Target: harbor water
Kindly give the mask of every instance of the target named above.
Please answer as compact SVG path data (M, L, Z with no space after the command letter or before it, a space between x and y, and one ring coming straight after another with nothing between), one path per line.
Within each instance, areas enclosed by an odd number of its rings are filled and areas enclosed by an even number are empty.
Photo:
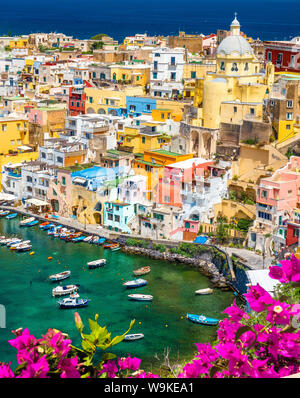
M163 358L164 353L168 348L170 360L191 359L196 349L194 343L211 342L216 338L216 327L193 324L185 318L186 313L203 314L213 318L224 319L222 311L233 302L234 296L232 291L225 292L217 289L210 295L203 296L195 295L195 290L210 287L209 279L196 270L186 265L167 262L126 254L121 251L113 251L83 242L77 243L67 242L47 235L47 231L41 231L38 225L33 227L19 227L20 217L9 220L0 218L0 235L11 236L18 236L25 240L31 240L33 255L29 252L19 253L10 250L5 246L0 246L0 304L5 305L6 317L6 328L0 328L0 361L11 362L16 365L16 350L8 344L8 340L14 338L11 329L26 328L39 339L50 328L55 328L69 334L75 346L80 347L80 337L74 322L74 312L78 311L85 325L84 333L89 333L88 320L99 313L99 324L107 327L113 337L123 333L127 330L131 320L135 318L135 323L130 333L143 333L145 338L132 342L122 342L108 351L120 356L132 355L141 358L143 369L155 369ZM60 284L80 284L79 291L80 296L91 300L88 307L76 309L59 309L56 297L52 297L51 290L59 283L52 283L47 279L49 275L60 272L70 270L72 275ZM151 272L141 277L148 281L148 285L134 289L126 289L122 284L126 281L134 279L133 270L147 265L151 265ZM154 297L152 302L140 302L128 300L128 295L133 293L150 294ZM86 263L104 257L107 261L105 266L97 269L90 270Z

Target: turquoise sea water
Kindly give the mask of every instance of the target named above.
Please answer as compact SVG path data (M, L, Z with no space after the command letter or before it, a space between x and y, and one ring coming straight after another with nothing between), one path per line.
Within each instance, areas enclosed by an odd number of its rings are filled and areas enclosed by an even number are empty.
M146 338L133 342L122 342L109 351L124 356L129 353L142 359L144 368L156 367L158 362L154 357L155 353L161 359L165 348L170 348L170 359L190 359L195 349L194 342L207 342L215 339L216 328L194 324L184 318L187 312L206 315L215 318L225 318L221 313L233 300L233 293L215 290L212 295L200 296L194 295L195 290L209 286L209 280L194 269L184 265L125 254L120 251L115 252L85 243L72 243L48 236L46 231L41 231L38 226L27 228L19 227L20 217L10 220L0 219L0 235L17 235L26 240L31 240L35 254L30 257L29 252L19 253L10 250L5 246L0 246L0 303L6 307L6 329L0 329L0 361L12 361L15 366L15 350L6 342L13 337L10 330L25 326L38 338L50 328L55 328L68 333L74 344L80 346L80 338L74 323L74 309L63 310L58 308L57 299L51 296L51 290L58 284L47 281L48 275L70 269L72 276L63 282L67 284L73 283L80 284L79 295L91 299L88 307L77 309L85 325L84 332L89 333L88 318L94 319L95 312L99 314L99 324L106 325L113 337L126 331L132 319L137 320L130 333L143 333ZM143 277L149 282L147 286L136 289L137 293L150 294L154 296L153 302L146 303L130 301L126 295L134 293L134 289L125 289L121 283L133 279L133 270L146 265L151 265L151 272ZM101 268L89 270L86 263L99 258L107 258L107 264ZM52 261L47 260L49 256L53 257Z

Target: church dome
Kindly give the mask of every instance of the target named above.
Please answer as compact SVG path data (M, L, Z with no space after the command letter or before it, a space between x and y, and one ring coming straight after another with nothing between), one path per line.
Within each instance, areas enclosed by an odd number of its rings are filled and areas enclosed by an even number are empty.
M239 35L231 35L223 39L223 40L218 47L217 51L217 55L229 55L235 53L239 53L237 54L241 55L253 54L253 51L250 45L247 40L243 37Z

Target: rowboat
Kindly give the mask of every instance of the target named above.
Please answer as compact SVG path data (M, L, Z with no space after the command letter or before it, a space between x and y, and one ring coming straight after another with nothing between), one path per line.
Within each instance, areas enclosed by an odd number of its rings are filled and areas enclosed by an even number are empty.
M32 221L36 220L35 219L35 217L30 217L25 219L24 219L21 221L20 221L19 225L21 226L25 226Z
M78 285L67 285L65 286L58 286L52 289L52 295L54 296L67 295L74 292L78 290Z
M206 325L217 325L219 321L218 319L210 318L203 315L187 314L187 319L195 323Z
M43 229L47 227L50 223L51 222L44 222L42 223L41 223L39 227L41 228L39 229Z
M141 287L146 285L149 283L145 280L140 278L138 279L137 279L123 283L123 286L126 286L128 288L132 288Z
M124 341L134 341L140 339L142 339L144 336L144 334L140 333L136 334L126 334L124 338Z
M6 218L6 219L10 219L14 218L18 216L18 213L11 213L7 215Z
M55 274L49 276L49 280L54 281L58 281L63 280L67 278L71 275L71 271L68 270L63 272Z
M102 248L106 248L104 249L109 248L110 248L116 244L106 244L102 246L104 247Z
M66 299L59 300L58 303L60 307L61 308L65 309L72 308L86 307L87 306L90 299L74 298L75 299L69 298L64 298Z
M16 238L9 238L5 240L0 244L5 245L7 246L14 243L18 243L22 240L21 239L14 237Z
M22 239L21 239L15 238L17 239L12 240L7 243L7 247L9 247L13 245L18 244L22 242Z
M6 210L8 211L4 211L0 212L0 216L5 216L11 213L9 212L11 211Z
M127 296L132 300L141 301L151 301L153 300L153 296L151 295L134 294L133 294L131 294Z
M209 288L205 288L205 289L196 290L195 293L195 294L204 295L211 294L213 293L213 289Z
M93 236L88 236L84 238L83 241L86 242L90 242L93 238Z
M150 272L151 271L151 267L150 266L147 266L143 267L133 271L133 274L137 276L146 274Z
M39 221L38 220L34 220L32 221L27 224L25 225L29 227L39 224L38 223Z
M117 251L121 249L119 244L115 244L111 246L110 249L112 251Z
M53 227L55 227L55 224L47 222L46 223L40 224L40 229L45 230L47 230Z
M83 235L81 235L72 239L72 242L79 242L84 240L85 238L85 236Z
M91 269L100 267L105 265L106 263L106 259L97 259L99 260L95 260L87 263L88 267Z

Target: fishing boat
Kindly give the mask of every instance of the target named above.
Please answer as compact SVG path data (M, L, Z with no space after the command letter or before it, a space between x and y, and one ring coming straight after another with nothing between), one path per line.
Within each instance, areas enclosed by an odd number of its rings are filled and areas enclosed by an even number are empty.
M138 334L126 334L124 337L124 341L133 341L144 338L144 334L140 333L136 333Z
M35 220L35 217L31 217L24 219L21 221L20 221L19 225L21 226L25 226L29 223Z
M93 241L93 243L98 245L102 245L106 240L105 238L98 238L97 240Z
M206 325L217 325L219 321L218 319L210 318L203 315L187 314L187 319L195 323Z
M106 263L106 259L97 259L99 260L92 261L87 263L88 267L91 269L101 267L105 265Z
M150 266L146 266L144 267L143 267L133 271L133 273L136 277L137 276L143 275L149 273L151 271L151 267Z
M2 211L1 213L0 211L0 216L5 216L10 214L10 211Z
M111 248L111 247L115 245L113 244L106 244L102 246L104 247L102 248L106 249L107 248Z
M18 216L18 213L11 213L7 215L6 218L6 219L10 219L14 218Z
M123 283L123 286L126 286L128 288L132 288L141 287L146 285L149 283L145 280L140 278L138 279L137 279Z
M33 245L27 244L22 244L22 243L16 247L15 250L18 252L23 252L31 250L32 246Z
M67 278L71 275L71 271L68 270L63 272L55 274L49 276L49 280L54 281L58 281L63 280Z
M139 301L151 301L153 300L153 296L151 295L134 294L133 294L131 294L127 296L132 300Z
M58 301L59 306L64 309L73 308L85 307L88 306L88 301L89 303L90 299L76 298L65 298L63 299Z
M213 293L213 289L209 288L205 288L205 289L196 290L195 293L195 294L202 295L212 294Z
M67 295L74 292L78 290L78 285L66 285L64 286L58 286L52 289L52 295L54 296Z

